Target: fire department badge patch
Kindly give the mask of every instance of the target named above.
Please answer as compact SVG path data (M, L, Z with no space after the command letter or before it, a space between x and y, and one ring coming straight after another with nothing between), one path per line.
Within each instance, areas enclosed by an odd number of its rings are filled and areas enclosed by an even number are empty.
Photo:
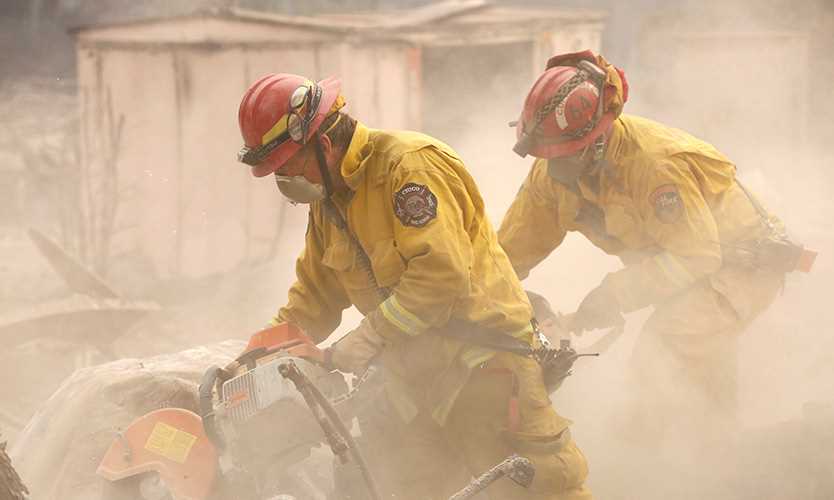
M654 209L656 217L663 223L669 224L677 222L683 214L684 210L683 204L676 186L672 184L668 184L658 187L650 196L650 201Z
M413 183L407 183L398 191L394 195L394 208L395 214L404 226L423 227L437 216L437 199L427 186Z

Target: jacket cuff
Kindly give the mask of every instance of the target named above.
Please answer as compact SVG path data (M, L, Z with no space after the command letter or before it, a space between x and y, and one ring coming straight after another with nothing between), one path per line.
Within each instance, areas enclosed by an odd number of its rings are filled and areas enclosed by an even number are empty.
M429 325L424 322L412 313L400 305L395 295L391 295L390 297L380 304L378 308L368 315L368 318L375 330L388 340L398 340L403 338L404 336L409 337L418 335L428 329Z

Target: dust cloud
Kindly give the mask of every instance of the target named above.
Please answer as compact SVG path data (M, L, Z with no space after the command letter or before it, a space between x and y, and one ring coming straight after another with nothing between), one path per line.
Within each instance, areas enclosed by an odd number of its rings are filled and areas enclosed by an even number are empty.
M653 13L639 16L616 9L614 21L632 27L612 29L630 45L626 50L605 39L610 62L624 68L632 89L625 111L681 128L713 144L738 164L739 176L787 226L794 238L820 253L812 274L791 274L775 303L749 326L740 339L739 431L704 459L637 440L620 418L630 394L626 376L632 347L650 310L630 314L625 335L600 358L580 360L572 376L552 399L559 412L574 421L573 435L590 462L590 485L597 498L619 500L689 499L740 500L834 497L830 453L834 438L834 309L830 305L834 275L833 186L834 92L834 39L821 33L834 28L834 11L822 2L730 2L723 11L685 1L680 10L650 2ZM67 375L77 366L120 356L149 356L233 337L241 339L264 324L282 302L293 277L293 261L301 248L307 209L288 206L285 246L275 260L235 272L234 280L220 275L187 284L143 283L128 291L135 296L154 296L166 311L122 334L111 352L77 350L66 344L27 343L3 362L20 376L17 384L0 395L34 408L56 385L40 372L27 374L23 361L41 357L61 361L54 369ZM522 47L509 44L484 49L426 51L423 113L423 129L457 149L479 184L491 220L497 228L532 162L512 153L516 133L506 123L516 118L533 77ZM525 287L547 296L557 311L573 312L584 295L621 264L573 233L524 283ZM15 264L5 264L1 313L66 293L41 259L6 236L2 248L7 256L30 252ZM708 429L679 429L677 442L695 449ZM346 312L340 334L359 320L357 311ZM14 289L25 290L25 297L12 300Z
M834 136L830 113L832 66L832 39L819 35L819 24L810 23L805 30L784 25L808 14L809 6L792 7L783 2L730 2L724 10L658 12L643 23L638 46L615 52L630 55L628 61L608 60L625 69L632 91L624 112L647 117L684 130L715 145L737 164L739 177L787 226L791 237L820 253L812 274L789 274L781 296L740 336L739 383L739 429L706 454L692 455L674 448L658 448L651 435L638 439L619 417L627 406L630 390L626 377L631 350L650 309L629 315L627 333L601 358L580 361L573 376L553 399L557 410L575 421L574 435L591 463L590 485L599 499L707 498L732 500L767 498L831 498L834 487L828 475L834 418L834 319L830 304L834 267L831 262L834 240L830 215L834 209L831 140ZM494 224L498 224L532 163L511 153L515 133L504 124L516 117L531 79L524 85L486 76L504 61L485 56L478 86L456 92L480 95L479 110L447 108L449 114L477 120L478 126L457 128L451 144L459 150L476 177ZM621 264L577 235L572 235L524 281L525 287L547 296L556 310L572 313L586 293ZM678 428L675 442L684 450L702 447L710 428Z

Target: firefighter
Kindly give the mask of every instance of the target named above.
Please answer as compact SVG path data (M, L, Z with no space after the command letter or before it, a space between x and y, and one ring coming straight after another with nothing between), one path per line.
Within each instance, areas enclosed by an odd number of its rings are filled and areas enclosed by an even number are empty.
M537 157L499 228L499 240L521 280L562 242L568 231L578 231L605 253L619 257L625 267L609 274L582 299L570 328L577 332L623 325L623 314L654 305L654 311L644 325L632 352L630 386L636 393L631 425L643 425L648 433L658 434L687 422L695 432L715 423L714 431L735 421L738 335L773 301L790 266L758 249L781 246L797 249L785 239L781 224L736 180L736 166L709 144L686 133L640 117L620 114L629 94L624 72L587 51L553 57L527 95L517 128L516 153Z
M484 205L475 183L455 151L443 143L420 133L370 129L344 112L339 80L331 78L316 82L291 74L270 74L255 82L244 94L239 110L239 123L245 145L238 156L256 177L272 176L280 191L293 202L310 204L305 247L296 264L296 281L272 323L288 322L297 325L321 343L339 326L343 310L353 305L365 316L358 325L325 351L327 363L347 373L362 374L372 362L381 364L385 377L386 404L378 409L375 421L363 422L362 435L374 438L364 449L390 498L445 499L469 480L514 452L529 458L537 468L534 482L527 491L509 481L499 482L490 491L495 498L584 499L592 498L584 483L588 465L569 434L570 421L555 413L544 386L541 368L533 359L492 350L446 336L450 324L505 334L536 346L531 307L484 213Z

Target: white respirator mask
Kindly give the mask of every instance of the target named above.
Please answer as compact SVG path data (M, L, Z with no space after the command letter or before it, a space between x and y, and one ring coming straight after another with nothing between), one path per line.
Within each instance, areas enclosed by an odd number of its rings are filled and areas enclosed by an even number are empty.
M276 173L275 178L277 186L281 193L293 203L309 204L316 201L325 199L325 191L324 186L310 182L302 176L283 176Z

